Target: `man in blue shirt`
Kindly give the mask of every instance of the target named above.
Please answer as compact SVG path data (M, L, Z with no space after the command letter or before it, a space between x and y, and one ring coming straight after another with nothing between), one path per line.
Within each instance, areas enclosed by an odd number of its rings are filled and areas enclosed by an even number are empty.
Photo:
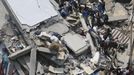
M89 12L88 8L89 9L85 4L85 6L82 12L83 18L84 18L87 25L89 24L88 18L90 13Z
M98 10L102 15L104 13L105 9L105 4L104 0L101 0L98 4Z

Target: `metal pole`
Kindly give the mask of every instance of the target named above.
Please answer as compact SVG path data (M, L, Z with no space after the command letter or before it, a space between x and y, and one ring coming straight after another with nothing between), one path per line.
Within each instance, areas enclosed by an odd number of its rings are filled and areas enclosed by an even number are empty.
M132 62L133 50L133 35L132 37L133 33L133 30L132 32L133 28L133 22L132 24L133 13L134 5L132 5L133 7L132 6L132 11L130 20L129 24L131 24L131 28L130 33L131 31L130 36L130 54L128 66L130 70L131 72L132 70Z

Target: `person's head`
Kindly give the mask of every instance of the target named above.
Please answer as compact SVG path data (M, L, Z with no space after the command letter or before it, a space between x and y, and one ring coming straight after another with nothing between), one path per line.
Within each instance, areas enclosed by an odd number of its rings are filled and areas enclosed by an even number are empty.
M33 34L37 35L40 35L41 31L37 31Z
M87 7L86 3L85 5L84 3L85 9Z
M2 51L7 54L9 54L8 49L6 48L2 48Z
M111 29L109 28L108 27L107 32L111 32Z
M98 12L97 10L95 14L98 18L100 15L99 10Z
M104 2L104 0L100 0L103 2Z

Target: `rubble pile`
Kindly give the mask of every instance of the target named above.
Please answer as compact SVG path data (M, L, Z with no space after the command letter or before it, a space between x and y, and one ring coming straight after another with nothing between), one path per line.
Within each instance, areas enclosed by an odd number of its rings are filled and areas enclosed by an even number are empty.
M14 20L15 19L7 19L8 23L3 26L2 31L0 31L0 38L2 38L0 41L6 45L7 53L5 59L8 55L8 67L4 68L3 72L1 74L6 75L127 75L132 73L125 63L128 61L119 60L118 54L122 54L126 53L128 44L130 39L130 34L123 29L127 27L130 28L130 25L126 24L129 22L129 17L134 16L130 14L132 7L117 2L112 0L54 0L50 0L50 1L58 13L59 15L54 17L46 22L46 21L39 23L39 26L35 27L20 28L24 26L18 26ZM2 63L6 64L7 67L7 63ZM130 8L129 10L126 8Z

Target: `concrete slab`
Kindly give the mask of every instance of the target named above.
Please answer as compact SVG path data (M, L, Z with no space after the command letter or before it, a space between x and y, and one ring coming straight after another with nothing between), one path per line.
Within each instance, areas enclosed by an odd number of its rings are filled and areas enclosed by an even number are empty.
M17 63L19 62L14 61L14 64L16 69L19 74L20 75L25 75L24 71L21 69L20 64Z
M29 73L30 71L29 75L37 75L35 74L36 72L36 67L37 55L37 50L38 49L34 48L31 50L30 59L30 69Z
M109 19L110 23L112 21L117 21L124 20L128 19L128 13L126 9L119 3L115 3L113 9L112 7L112 11L111 11L109 15L108 13Z
M7 23L5 16L5 15L9 14L8 13L3 4L1 0L0 1L0 30L4 24Z
M42 65L41 65L39 61L37 64L37 69L36 74L39 75L43 75L44 74L44 70Z
M30 51L31 47L32 46L29 46L27 47L22 50L16 51L18 52L13 53L10 55L8 57L13 60L17 58L18 57L22 56L30 52L31 50Z
M83 37L77 34L73 34L69 33L64 36L63 37L64 43L77 55L78 55L87 50L88 48L88 46L84 38L81 38Z
M56 68L52 66L49 66L49 71L53 73L58 74L64 73L64 68Z
M69 30L69 29L66 24L67 23L60 22L56 22L58 23L55 23L52 25L46 28L43 28L42 30L47 32L51 31L59 33L61 35L68 32Z
M42 53L53 54L57 54L53 52L49 49L44 47L43 47L37 47L37 50Z
M24 60L29 68L30 68L30 56L25 56Z
M29 68L26 64L25 59L24 61L24 57L20 57L22 58L18 58L17 60L28 72L29 70Z

